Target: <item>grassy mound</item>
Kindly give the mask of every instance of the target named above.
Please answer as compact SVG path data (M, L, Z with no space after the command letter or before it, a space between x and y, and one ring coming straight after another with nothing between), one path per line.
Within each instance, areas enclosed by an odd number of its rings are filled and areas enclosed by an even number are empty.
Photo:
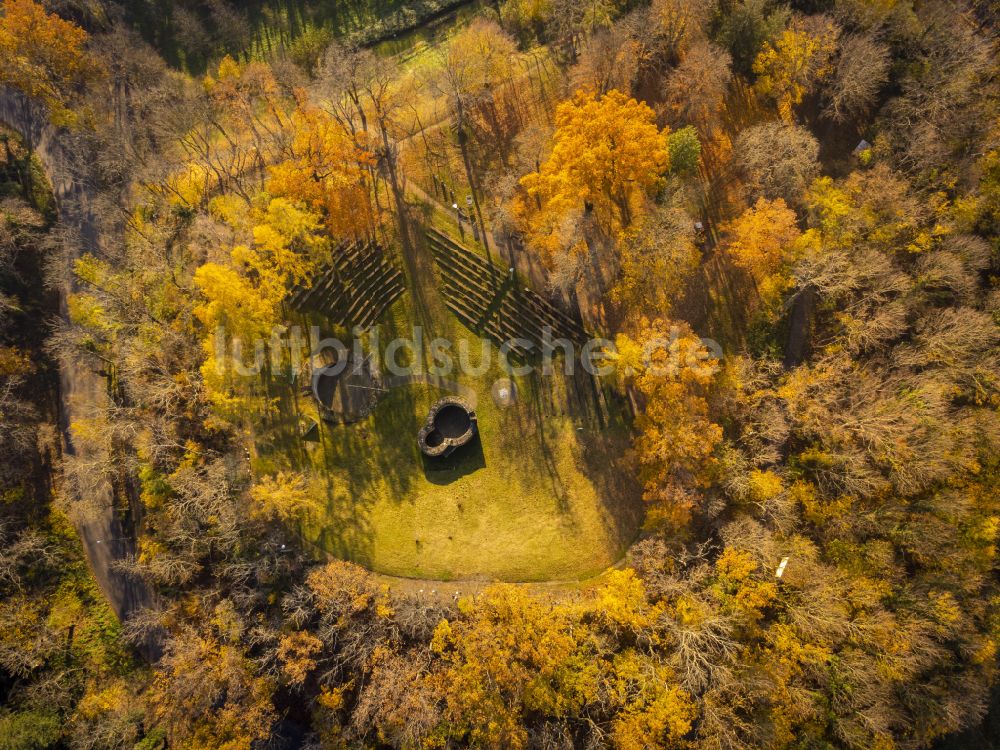
M642 512L638 488L623 465L629 441L625 418L614 399L598 398L599 385L584 373L566 376L557 360L553 376L538 372L514 378L519 396L513 406L497 407L490 392L497 379L511 377L494 354L486 372L463 374L457 366L459 348L464 341L473 368L481 364L481 340L446 309L437 290L438 280L426 248L419 248L405 262L409 293L394 304L389 320L378 328L382 347L396 335L410 336L414 325L423 326L425 349L436 336L449 340L456 365L449 381L394 383L389 372L389 387L371 416L353 425L321 424L316 443L300 439L301 423L318 417L314 401L290 388L280 397L279 417L256 434L258 473L292 469L306 474L324 512L304 525L301 533L321 550L386 574L433 579L481 578L523 581L583 578L596 573L619 559L638 531ZM428 459L420 453L416 437L433 402L455 391L450 381L456 381L463 397L473 400L481 435L445 459Z

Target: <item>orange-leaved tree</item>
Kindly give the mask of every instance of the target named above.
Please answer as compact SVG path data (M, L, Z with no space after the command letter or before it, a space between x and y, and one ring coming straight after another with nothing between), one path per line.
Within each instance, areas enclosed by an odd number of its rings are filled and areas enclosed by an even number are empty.
M286 158L269 168L268 192L273 196L301 201L323 215L327 229L335 236L359 236L371 227L373 219L366 169L375 162L372 150L363 143L357 143L332 116L302 98L290 119L291 141Z
M772 202L760 197L757 203L725 226L726 241L725 246L735 264L749 273L754 279L768 314L776 314L783 294L792 286L792 280L790 270L791 262L794 258L800 236L795 214L780 197Z
M70 108L69 101L73 92L89 78L100 73L100 66L84 49L88 34L82 28L51 13L33 0L4 0L0 19L0 84L9 85L45 103L53 123L70 127L78 122L78 115Z
M558 107L551 154L538 170L522 178L522 186L541 206L528 217L529 241L544 252L562 249L551 247L552 241L561 236L559 229L569 217L592 213L600 226L609 236L617 229L630 225L643 198L653 191L670 166L667 131L657 129L654 113L647 105L613 90L600 97L580 92Z
M618 354L615 362L618 376L628 388L638 392L642 407L636 421L639 432L635 445L644 487L644 497L650 504L647 514L647 525L651 527L666 526L680 528L687 524L693 504L691 489L704 482L714 449L722 437L722 429L710 419L707 395L718 371L718 362L687 324L672 324L662 320L641 320L634 334L619 334L616 340Z

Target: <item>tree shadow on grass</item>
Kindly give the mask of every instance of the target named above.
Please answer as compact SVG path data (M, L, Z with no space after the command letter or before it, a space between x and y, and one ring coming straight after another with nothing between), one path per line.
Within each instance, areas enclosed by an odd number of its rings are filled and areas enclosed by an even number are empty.
M529 419L521 420L526 426L530 425L534 430L534 434L539 450L531 455L540 473L548 477L551 484L551 490L556 499L559 511L565 514L570 510L570 499L567 493L565 483L560 474L556 458L546 434L545 416L546 408L546 384L537 372L522 380L522 389L524 393L522 397ZM551 403L551 394L547 398Z
M577 432L577 440L580 447L582 470L597 489L607 515L614 521L615 538L623 549L631 545L639 535L645 514L641 487L632 453L632 429L626 400L596 378L591 378L594 389L602 392L605 409L602 426L590 425Z
M583 471L596 488L607 515L614 523L614 537L624 550L637 538L642 526L645 510L642 500L642 488L636 477L635 467L627 452L631 447L626 435L621 433L613 434L606 432L581 431L577 438L581 447Z
M302 532L308 543L331 554L370 567L373 563L375 530L371 516L379 499L387 494L402 499L412 492L413 483L419 479L421 464L415 438L420 422L418 414L423 401L430 397L416 387L391 388L385 393L369 417L353 424L332 424L321 420L311 394L301 392L301 384L277 383L269 395L275 400L274 418L256 435L260 472L265 473L292 470L310 478L310 487L322 509ZM319 422L315 442L303 440L302 431L313 421ZM395 332L389 323L390 336Z
M375 532L371 525L371 514L383 484L396 497L404 497L410 493L414 480L418 477L419 461L405 434L416 434L419 422L415 412L418 395L412 388L398 388L389 391L369 419L353 425L323 425L322 430L323 449L317 469L324 480L326 491L326 509L320 544L334 553L368 565L373 561L368 558Z
M577 367L568 375L558 364L551 375L535 373L522 384L523 398L527 400L541 450L535 459L552 479L554 487L562 488L562 483L545 432L545 421L557 418L570 418L579 457L576 466L595 489L609 522L613 538L623 549L632 543L640 530L644 513L640 486L635 476L635 468L629 456L630 430L626 403L600 380ZM560 497L560 510L568 512L570 505Z

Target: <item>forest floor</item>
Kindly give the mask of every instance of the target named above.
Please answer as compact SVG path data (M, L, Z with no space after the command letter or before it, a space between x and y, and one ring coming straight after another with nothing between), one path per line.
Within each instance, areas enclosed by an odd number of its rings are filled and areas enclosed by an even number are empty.
M0 86L0 126L7 126L20 135L39 161L48 180L63 228L80 241L73 245L77 253L99 248L102 241L93 212L93 189L86 181L74 177L57 130L46 121L42 112L19 93ZM120 620L126 619L133 611L150 606L153 600L153 593L143 582L122 572L115 564L134 554L130 525L124 522L118 510L126 502L116 496L110 482L101 481L85 501L98 512L78 515L72 519L94 578ZM105 380L85 360L68 358L59 361L59 425L64 453L91 460L93 447L74 441L70 429L73 420L93 414L108 400ZM73 290L68 284L59 289L61 315L67 315L66 296ZM148 640L140 647L146 655L155 653L158 645Z

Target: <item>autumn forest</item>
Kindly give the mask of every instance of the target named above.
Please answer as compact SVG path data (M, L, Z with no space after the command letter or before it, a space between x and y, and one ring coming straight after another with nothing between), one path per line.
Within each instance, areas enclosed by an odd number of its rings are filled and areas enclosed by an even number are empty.
M545 750L896 750L1000 748L1000 2L975 0L0 0L0 750L345 750L349 748Z

